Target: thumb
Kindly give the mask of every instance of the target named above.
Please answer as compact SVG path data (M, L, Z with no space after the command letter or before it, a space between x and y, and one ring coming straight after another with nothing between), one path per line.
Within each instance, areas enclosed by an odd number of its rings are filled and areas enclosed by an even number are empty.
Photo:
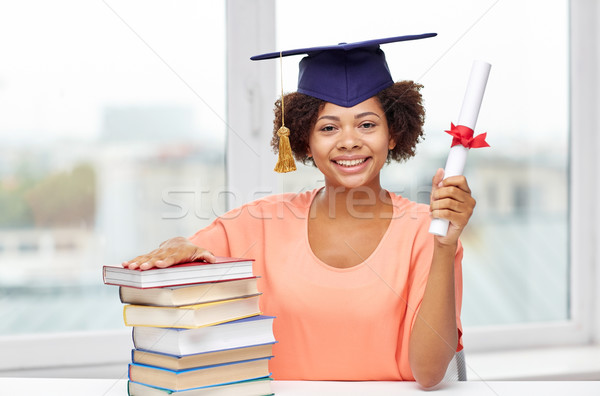
M436 172L432 180L432 188L434 189L438 187L441 187L441 183L444 177L444 170L441 168L439 168Z

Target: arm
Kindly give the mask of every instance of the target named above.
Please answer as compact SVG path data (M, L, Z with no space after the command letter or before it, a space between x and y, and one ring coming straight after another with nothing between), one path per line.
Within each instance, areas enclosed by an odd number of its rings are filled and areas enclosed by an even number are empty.
M475 204L465 178L461 176L451 177L443 181L443 170L438 170L433 180L431 203L432 217L447 218L450 222L448 234L444 237L435 236L434 241L434 251L426 288L412 331L409 344L409 360L412 372L419 384L425 388L431 388L441 381L457 348L458 340L456 317L454 261L460 235L472 214Z

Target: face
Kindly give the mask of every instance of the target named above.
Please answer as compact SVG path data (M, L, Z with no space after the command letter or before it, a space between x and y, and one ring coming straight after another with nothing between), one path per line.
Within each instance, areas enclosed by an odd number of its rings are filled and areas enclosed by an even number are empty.
M379 188L379 174L387 158L388 151L396 146L389 133L387 121L379 100L375 98L371 98L351 108L342 107L327 102L319 113L314 128L310 133L308 155L313 158L316 165L325 176L326 186L342 186L348 188L355 188L363 186Z

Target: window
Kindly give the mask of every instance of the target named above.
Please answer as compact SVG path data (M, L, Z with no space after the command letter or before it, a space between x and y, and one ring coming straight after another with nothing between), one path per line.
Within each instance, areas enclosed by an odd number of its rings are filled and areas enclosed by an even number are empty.
M225 1L210 2L180 1L173 3L131 0L89 3L67 0L48 2L32 0L0 6L0 32L5 39L0 44L3 61L0 67L0 181L0 335L51 333L124 328L117 288L102 285L101 265L114 265L154 248L160 242L175 235L189 235L224 209L224 199L200 200L201 191L221 189L225 182L224 160L225 142Z
M567 2L532 2L502 1L448 3L441 1L422 3L381 1L368 2L327 2L277 3L277 48L290 49L400 35L437 32L438 37L417 42L387 44L384 49L395 80L412 79L424 85L423 94L427 111L425 128L426 138L418 147L417 156L408 162L384 168L382 184L387 188L417 201L428 202L432 175L438 167L444 167L451 139L444 132L458 116L472 61L478 59L488 61L492 67L475 133L487 132L491 148L471 150L465 172L478 203L476 212L462 238L465 249L463 264L464 278L463 324L473 335L491 328L502 331L524 325L553 326L573 320L571 301L569 210L569 6ZM318 171L303 166L298 175L290 176L283 182L284 190L295 191L321 183ZM285 91L294 91L298 58L284 58L283 81ZM528 338L506 343L512 346L532 341ZM321 28L305 28L313 20ZM481 345L489 347L489 342L481 341ZM512 29L505 29L508 20Z

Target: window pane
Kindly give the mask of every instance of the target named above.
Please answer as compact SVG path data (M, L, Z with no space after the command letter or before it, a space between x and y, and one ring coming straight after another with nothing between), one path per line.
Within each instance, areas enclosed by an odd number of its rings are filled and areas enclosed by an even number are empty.
M109 3L62 0L50 2L31 0L0 5L0 36L10 39L0 41L0 109L0 316L0 334L123 328L123 323L117 288L102 285L101 265L114 265L156 247L160 242L175 235L190 235L224 209L223 201L202 199L202 191L220 189L224 184L225 1L208 2L184 1L170 2L129 0Z
M462 238L465 247L463 317L463 324L477 326L563 320L569 318L568 215L568 2L470 1L452 2L438 1L420 2L375 0L368 3L346 0L326 2L278 2L278 47L287 49L365 40L373 38L432 32L438 32L438 37L424 41L388 44L384 48L394 78L414 80L424 85L423 94L427 111L426 138L419 146L416 158L384 168L383 186L414 200L428 203L431 179L437 168L444 167L451 139L444 131L457 121L473 59L481 59L493 64L475 133L487 132L491 148L473 150L469 155L465 172L478 204L474 215ZM321 175L313 169L305 169L297 176L282 176L286 191L295 191L322 184ZM297 59L284 58L284 91L296 90Z

